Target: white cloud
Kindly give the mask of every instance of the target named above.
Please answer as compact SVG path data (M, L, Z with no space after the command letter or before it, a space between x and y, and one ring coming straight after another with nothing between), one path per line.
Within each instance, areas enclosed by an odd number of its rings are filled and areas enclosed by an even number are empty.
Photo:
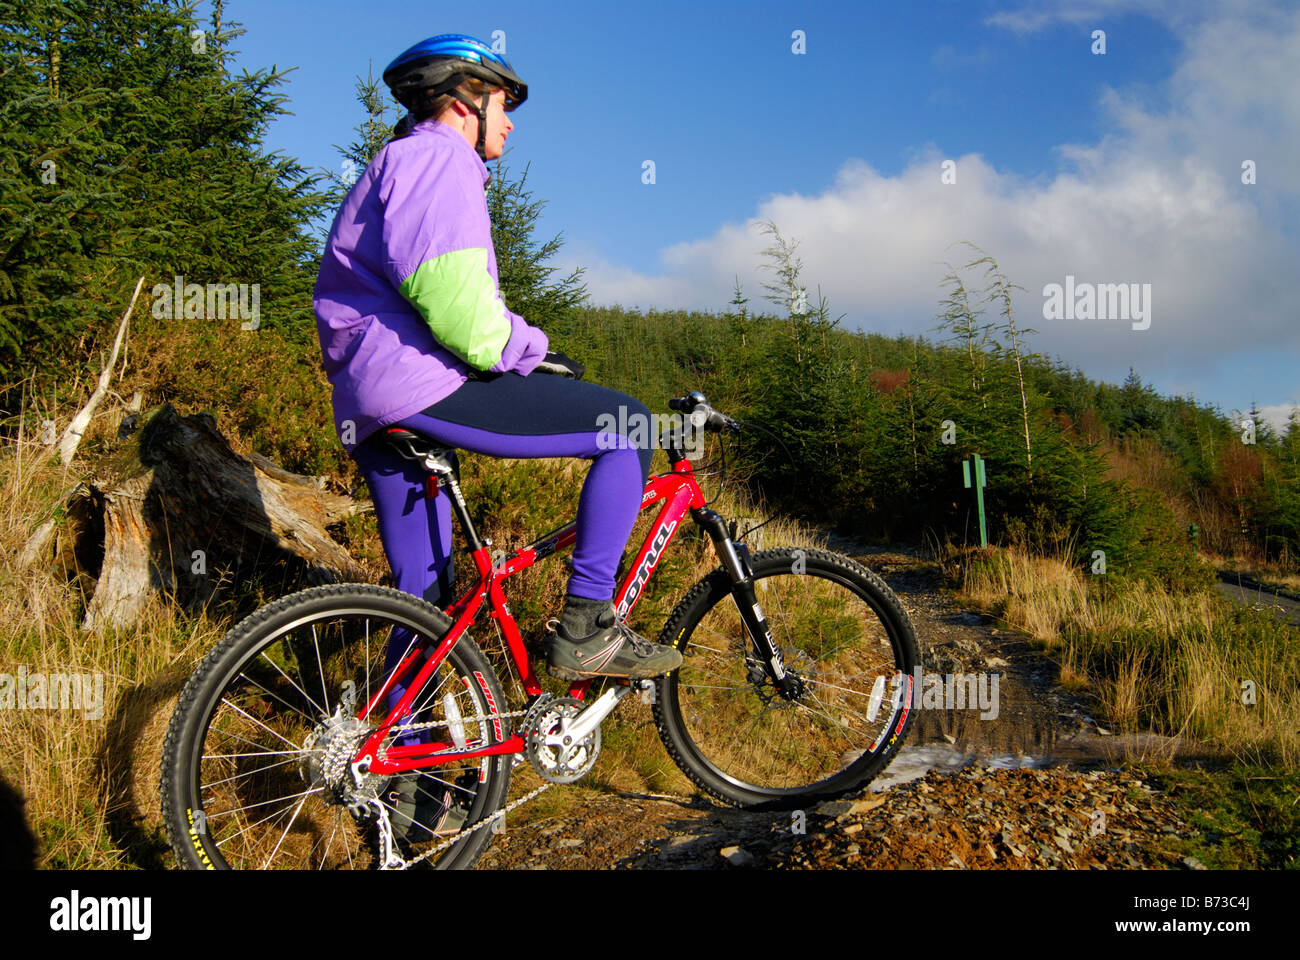
M1107 91L1102 102L1112 130L1098 143L1060 145L1063 171L1029 180L996 169L977 153L957 158L957 184L940 183L941 148L926 144L899 175L885 176L858 159L845 161L831 187L818 195L782 194L763 199L748 224L726 224L709 236L661 250L659 275L649 275L568 249L566 259L589 266L587 279L594 301L721 310L732 297L733 277L739 275L755 307L767 275L755 270L764 242L755 221L773 219L787 237L800 238L805 280L815 297L817 283L849 327L927 335L937 311L944 260L968 257L953 241L969 238L997 257L1005 274L1028 289L1014 300L1018 323L1039 330L1030 346L1049 355L1059 354L1095 377L1120 381L1132 365L1149 381L1203 382L1243 368L1242 357L1262 350L1300 352L1295 297L1288 284L1300 256L1291 209L1300 209L1300 85L1295 82L1295 51L1300 49L1300 9L1274 10L1248 20L1218 15L1186 30L1184 55L1167 84L1168 110L1156 111L1122 91ZM1063 282L1068 273L1083 282L1152 284L1151 329L1136 331L1124 320L1050 321L1042 318L1043 285ZM1094 10L1140 12L1179 21L1202 4L1102 0L1061 6L1046 12L1024 7L1023 29L1031 28L1030 15L1060 20ZM1242 158L1256 160L1259 182L1249 187L1239 180Z
M1284 403L1257 407L1259 418L1269 424L1278 435L1285 435L1289 429L1290 421L1293 411L1300 411L1300 404L1294 403Z
M1124 15L1137 14L1163 22L1173 27L1179 27L1202 20L1216 2L1223 9L1222 0L1066 0L1036 0L989 16L985 23L1021 34L1033 33L1061 23L1082 26L1105 28L1105 20ZM1238 0L1234 6L1240 10L1255 4Z
M566 275L576 267L584 267L583 279L593 303L652 309L673 309L700 303L697 280L680 274L648 275L623 265L610 262L601 251L576 242L567 242L555 259L558 275ZM719 309L720 305L711 303L708 309Z

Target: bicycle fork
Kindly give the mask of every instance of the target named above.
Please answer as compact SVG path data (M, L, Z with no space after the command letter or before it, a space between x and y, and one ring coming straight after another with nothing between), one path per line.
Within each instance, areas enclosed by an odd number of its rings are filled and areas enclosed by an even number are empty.
M732 581L731 592L763 670L784 698L793 700L800 693L797 679L786 671L782 656L773 639L764 614L757 600L748 547L733 541L725 521L717 512L707 508L696 508L691 511L695 522L706 531L712 540L717 554Z

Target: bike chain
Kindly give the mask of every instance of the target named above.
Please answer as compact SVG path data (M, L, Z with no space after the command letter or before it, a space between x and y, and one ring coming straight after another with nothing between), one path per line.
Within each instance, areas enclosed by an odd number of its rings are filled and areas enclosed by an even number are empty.
M404 861L400 869L409 869L417 864L438 853L499 819L504 818L507 813L539 795L554 784L545 781L541 786L508 805L496 811L489 817L471 827L458 832L437 846L409 861Z
M489 715L474 715L474 721L481 723L527 716L530 710L523 710L503 713L496 713ZM414 723L402 727L403 735L412 732L440 727L450 730L450 724L446 722L430 721L421 723ZM426 755L432 757L463 752L460 748L454 748ZM377 752L380 759L387 759L386 748L381 746Z
M471 827L459 831L431 849L410 860L404 860L398 869L409 869L502 818L509 812L536 797L554 785L545 781L541 786L515 801L500 809ZM535 705L528 709L475 718L480 721L495 719L509 719L526 716L533 712ZM412 731L437 727L449 727L448 723L427 722L411 725L408 729ZM444 751L450 753L460 752L458 750Z

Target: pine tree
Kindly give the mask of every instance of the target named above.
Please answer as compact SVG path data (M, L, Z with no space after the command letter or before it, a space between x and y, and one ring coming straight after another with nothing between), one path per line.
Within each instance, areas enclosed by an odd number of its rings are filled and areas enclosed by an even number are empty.
M357 75L354 85L357 101L363 110L363 118L354 129L356 136L347 146L334 145L342 158L339 172L330 175L332 187L329 193L331 205L341 204L358 177L368 166L380 149L391 139L399 110L381 81L373 77L373 63L370 63L365 79Z
M746 335L746 322L748 318L747 307L750 298L744 297L738 274L735 278L733 298L730 303L735 309L731 312L732 320L732 327L739 340L740 346L743 350L747 346Z
M18 367L48 361L51 347L86 327L108 322L108 306L93 296L94 281L102 282L102 268L96 256L111 245L111 177L116 169L101 149L104 119L123 107L134 91L110 88L93 78L76 75L80 61L67 49L92 14L88 3L33 0L21 3L0 2L0 219L4 238L0 253L0 376L11 377Z
M786 312L788 319L788 330L795 366L802 382L806 374L805 352L810 328L807 291L800 281L804 262L794 254L799 244L799 240L787 241L773 221L760 223L760 230L773 238L772 245L761 252L768 262L762 264L762 269L771 270L776 276L776 282L762 284L766 292L765 299Z
M945 264L949 271L940 284L949 289L941 304L943 310L940 316L942 322L934 329L944 330L952 334L952 339L957 342L967 358L971 397L979 402L982 409L987 409L988 403L985 390L989 325L977 322L983 312L971 304L969 292L957 269L950 264Z
M1163 417L1160 399L1152 388L1146 385L1131 367L1118 395L1119 411L1118 434L1122 437L1131 433L1148 434L1159 432Z
M1025 363L1037 357L1026 350L1024 342L1027 335L1036 331L1030 328L1017 329L1012 312L1011 293L1013 289L1024 289L1013 283L1002 273L995 259L977 246L966 241L966 243L983 256L967 264L968 268L986 266L985 274L988 284L985 290L984 302L996 303L1004 322L995 329L1005 333L1015 367L1015 376L1021 403L1021 415L1024 443L1026 476L1033 479L1029 400L1026 386Z
M219 34L194 19L191 8L154 0L104 4L36 1L4 5L0 29L6 121L0 143L0 168L21 171L4 195L7 244L0 261L0 372L21 363L66 370L69 356L84 355L89 344L102 344L138 275L146 275L146 290L182 275L186 282L259 285L261 326L302 340L313 334L310 310L312 244L306 225L320 212L325 198L314 190L315 179L293 160L264 151L266 127L282 110L283 73L256 71L232 79L224 72L229 40L241 33L216 3ZM196 322L197 317L159 316L156 301L137 312L137 330L227 339L241 335L239 319ZM58 181L45 185L37 175L40 158L55 159Z
M578 267L562 278L551 279L557 268L546 264L562 248L562 233L538 245L533 235L545 201L534 200L532 191L527 188L528 165L516 181L510 178L510 171L502 158L497 161L487 196L502 296L508 307L532 324L558 335L568 333L568 311L587 300L586 286L581 281L584 270Z

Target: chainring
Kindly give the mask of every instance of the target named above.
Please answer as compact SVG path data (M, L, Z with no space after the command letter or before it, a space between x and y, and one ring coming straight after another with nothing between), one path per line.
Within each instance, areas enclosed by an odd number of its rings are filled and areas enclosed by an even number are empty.
M525 756L541 778L551 783L564 784L573 783L589 772L595 763L601 749L601 732L598 726L585 738L576 742L569 741L564 728L590 705L572 697L559 697L537 702L523 722L521 731L525 740Z

